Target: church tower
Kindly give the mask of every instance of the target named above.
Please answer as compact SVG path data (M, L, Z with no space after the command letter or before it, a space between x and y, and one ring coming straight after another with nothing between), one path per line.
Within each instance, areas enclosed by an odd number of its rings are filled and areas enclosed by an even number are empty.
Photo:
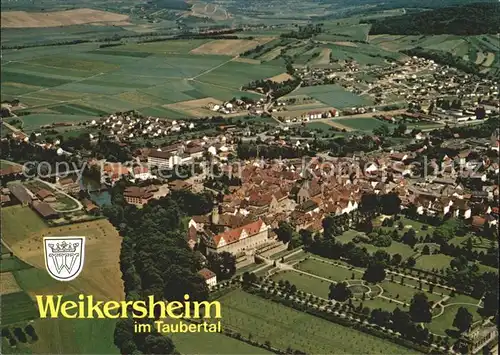
M216 203L216 205L214 205L211 215L211 221L212 225L218 225L219 223L219 207Z

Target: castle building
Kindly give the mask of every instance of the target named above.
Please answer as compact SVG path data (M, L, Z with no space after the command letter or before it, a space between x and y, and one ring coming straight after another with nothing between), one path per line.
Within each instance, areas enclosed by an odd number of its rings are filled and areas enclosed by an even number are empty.
M269 227L259 218L258 220L234 229L233 229L216 234L206 230L203 240L207 253L219 253L225 251L237 255L243 253L251 252L259 247L269 241Z
M460 340L461 346L466 347L467 349L467 353L476 354L480 352L484 347L498 338L498 329L496 325L488 321L484 322L478 322L472 325L471 329L462 336Z

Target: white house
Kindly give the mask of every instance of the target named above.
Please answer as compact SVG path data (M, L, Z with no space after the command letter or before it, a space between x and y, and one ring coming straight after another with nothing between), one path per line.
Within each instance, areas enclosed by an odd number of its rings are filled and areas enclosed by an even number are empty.
M377 171L378 169L377 165L373 163L372 163L365 169L366 170L364 171L369 173Z
M210 270L206 268L205 268L201 270L197 273L199 274L204 278L206 283L210 288L215 286L217 283L217 281L216 274Z
M133 176L135 179L146 180L147 180L153 177L152 176L149 171L148 167L142 166L137 166L133 168Z

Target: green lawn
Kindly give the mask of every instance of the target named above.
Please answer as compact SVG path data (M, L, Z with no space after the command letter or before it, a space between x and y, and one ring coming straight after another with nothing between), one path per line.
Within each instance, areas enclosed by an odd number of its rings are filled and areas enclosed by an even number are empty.
M1 300L1 311L0 318L2 325L6 325L16 323L33 319L38 318L38 312L33 301L27 293L23 291L12 293L2 295Z
M478 307L466 305L452 305L445 308L444 312L441 316L434 318L431 323L427 326L430 331L443 336L447 336L447 330L457 331L457 329L453 327L453 321L457 312L460 307L465 307L473 316L473 322L477 321L481 319L481 316L477 312Z
M220 298L222 306L222 320L224 325L246 336L251 333L253 338L261 342L269 341L272 346L282 349L289 347L309 353L324 354L335 352L337 354L398 354L415 353L410 350L379 338L327 321L264 299L258 296L248 294L241 290L236 290Z
M438 269L447 269L450 265L450 261L454 258L443 254L434 254L432 255L423 255L419 256L416 260L416 268L431 271L433 268Z
M463 303L467 303L476 304L480 301L479 300L467 295L459 294L454 294L456 295L447 300L444 304Z
M358 245L366 248L368 252L373 254L378 250L383 250L392 255L396 254L400 254L404 260L416 253L411 247L403 243L397 242L392 241L391 245L388 247L378 247L371 244L365 243L359 243Z
M371 244L365 243L358 243L358 246L365 247L369 253L373 253L379 250L383 250L392 255L396 254L400 254L404 260L416 252L409 246L405 244L398 242L393 241L389 247L378 247ZM365 233L358 232L354 230L348 230L341 235L336 237L336 239L344 244L351 242L357 235L361 235L365 236Z
M409 304L414 294L418 292L418 291L412 288L392 282L386 280L379 284L384 290L383 295L399 301L404 302Z
M23 207L19 205L2 208L1 218L2 226L2 232L4 236L8 236L8 240L11 242L21 241L27 238L32 233L36 233L48 227L43 220L32 210L28 207Z
M305 271L334 281L338 281L351 280L353 273L356 279L360 279L363 274L358 272L352 271L342 267L337 266L324 262L314 259L308 259L296 265L297 269Z
M398 308L402 310L408 310L408 308L402 305L395 302L391 302L388 300L378 297L377 297L372 300L367 298L368 299L357 301L355 301L356 306L362 303L364 307L365 306L370 308L371 310L376 309L381 309L392 312L395 308Z
M454 244L454 245L463 247L467 245L469 239L472 239L472 244L473 250L477 250L478 252L482 251L485 252L490 248L491 244L492 244L490 240L474 235L467 235L465 236L457 236L450 240L449 244ZM498 243L494 242L492 243L495 245Z
M409 304L413 298L414 294L421 292L425 293L430 301L437 302L443 298L439 295L435 294L431 294L422 290L416 289L408 286L402 285L396 282L392 282L387 280L379 284L384 290L383 295L402 302ZM423 289L425 288L425 284L423 284Z
M404 217L400 217L399 221L395 221L395 223L393 227L394 228L398 226L399 222L402 222L404 226L404 229L399 232L403 233L409 229L411 228L415 230L417 236L424 236L428 234L432 234L434 227L429 225L427 225L427 230L422 230L422 226L427 224L417 221Z
M304 252L306 251L302 251L300 252L295 254L285 259L285 262L290 263L294 262L298 260L304 259L310 253Z
M357 130L370 131L383 125L387 125L390 129L396 126L395 125L373 118L345 118L337 121L341 124L352 128Z
M293 271L284 271L273 275L272 280L278 282L281 280L286 280L297 287L298 290L305 292L310 293L323 298L328 299L329 289L330 284L329 282Z
M354 230L348 230L341 235L336 237L335 239L340 242L344 244L351 242L357 235L366 235L363 233L361 233Z

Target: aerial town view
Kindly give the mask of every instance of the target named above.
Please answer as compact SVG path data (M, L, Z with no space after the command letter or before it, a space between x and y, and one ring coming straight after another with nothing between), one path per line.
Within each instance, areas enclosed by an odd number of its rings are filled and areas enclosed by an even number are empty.
M217 354L230 355L277 354L467 354L498 355L500 104L500 2L491 0L117 0L1 0L1 161L0 354Z

